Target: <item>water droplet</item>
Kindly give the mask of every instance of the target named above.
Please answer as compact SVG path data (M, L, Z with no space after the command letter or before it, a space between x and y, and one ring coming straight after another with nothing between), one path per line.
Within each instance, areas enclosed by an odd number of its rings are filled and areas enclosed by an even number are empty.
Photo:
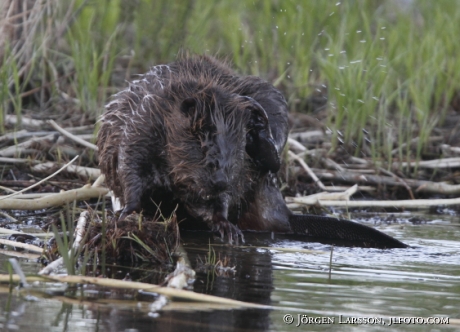
M278 29L278 26L276 26L276 29Z
M334 54L328 54L329 58L330 57L334 56Z
M361 33L362 31L361 30L357 30L356 33Z
M336 88L334 89L339 91L341 89L337 87L334 87Z
M380 40L385 40L385 38L383 37L381 37Z
M290 75L287 75L287 78L291 78Z
M335 13L333 11L332 14L331 12L329 16L331 16Z
M323 49L327 51L331 49L328 48Z
M375 59L379 60L377 61L382 61L384 59L380 57L379 57Z
M378 98L374 96L374 97L371 98L375 100L378 101L380 100Z
M366 40L361 40L360 43L366 43Z
M360 99L357 100L357 101L364 104L364 101Z
M287 65L290 65L290 62L287 62Z
M354 64L362 62L362 60L354 60L356 61L351 61L350 64Z
M345 52L347 51L343 50L339 52L341 53L339 54L342 54L347 53Z
M336 6L338 6L342 3L338 2L337 1Z
M305 33L300 34L303 36L304 34Z
M288 33L284 32L284 36L285 35Z
M382 30L386 29L386 27L381 27Z

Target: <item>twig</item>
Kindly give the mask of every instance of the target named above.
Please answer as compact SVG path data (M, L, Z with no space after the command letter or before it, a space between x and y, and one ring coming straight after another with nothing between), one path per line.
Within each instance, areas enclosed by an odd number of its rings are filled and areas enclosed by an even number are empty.
M19 231L17 231L10 234L22 235L26 235L31 236L38 238L43 238L48 239L54 236L55 235L51 232L31 233L33 234L28 233L24 233ZM1 231L0 232L0 234L3 234L5 232ZM2 230L5 228L0 228L0 230ZM63 234L62 232L59 234Z
M305 197L286 197L286 200L292 203L307 205L331 206L342 207L377 207L400 208L418 208L423 209L431 206L454 205L460 204L460 198L446 199L423 199L413 200L377 201L345 201L319 200L313 201Z
M2 255L15 257L20 258L27 259L31 261L37 261L41 256L42 255L25 252L21 252L9 250L0 249L0 254Z
M39 253L43 253L43 248L33 245L20 242L13 241L4 239L0 239L0 244L1 244L14 247L21 248L34 252Z
M146 283L112 279L108 278L102 278L75 276L63 276L56 275L52 276L27 276L26 279L29 282L39 281L44 282L55 282L79 284L92 284L104 287L123 289L140 290L147 292L152 292L172 298L181 299L198 302L210 303L231 306L237 308L248 308L273 309L272 306L246 302L204 294L196 293L192 291L174 289ZM7 274L2 274L0 277L0 282L21 281L17 274L11 276Z
M6 115L5 120L6 123L10 124L15 125L19 124L19 121L21 121L21 125L31 127L33 128L42 129L46 122L42 120L31 119L26 117L21 117L21 119L19 120L17 116L15 115Z
M294 133L291 133L289 136L290 138L295 140L298 141L307 141L312 139L313 137L318 138L323 138L324 136L324 132L321 130L311 130L307 131Z
M297 161L305 170L310 176L313 180L320 188L321 189L325 191L327 190L325 186L324 185L310 168L305 162L302 158L298 157L297 155L290 151L288 151L288 153L289 157Z
M364 184L388 185L393 186L404 186L404 183L389 177L374 175L366 175L358 174L355 172L338 172L315 169L315 173L319 178L324 179L338 181L343 183ZM421 180L405 179L404 182L417 192L433 193L451 195L460 194L460 185L453 185L445 183L439 183Z
M214 303L231 305L239 307L252 308L263 308L267 309L272 307L269 306L251 303L234 300L226 298L222 298L210 295L197 293L190 291L165 287L161 287L157 285L149 284L145 283L111 279L107 278L84 277L80 276L56 276L58 275L46 277L55 281L62 282L84 284L93 284L105 287L121 288L126 289L142 290L146 292L153 292L170 297L190 300L191 301Z
M8 192L15 193L16 191L12 189L2 186L0 186L0 189L5 191Z
M391 172L384 169L385 168L379 167L378 170L385 174L393 177L402 183L403 186L405 187L409 194L411 199L415 199L415 198L411 189L405 180L406 179L403 179Z
M36 160L19 158L14 158L0 157L0 163L6 163L19 164L28 163L32 164L36 164L40 163L40 162Z
M333 251L334 247L332 244L331 249L330 255L329 268L329 281L331 281L332 271L332 267Z
M443 155L449 155L453 154L458 155L460 154L460 147L453 147L449 145L445 144L441 144L440 147L443 152Z
M395 162L393 163L394 167L411 167L428 168L432 169L443 168L452 168L459 167L460 165L460 158L456 157L458 158L444 158L432 160L419 161L415 162Z
M14 223L18 223L19 221L5 212L1 211L0 212L0 216L2 216L2 217L7 219L11 222Z
M354 185L343 192L337 193L332 193L324 192L302 197L286 197L285 199L287 203L299 203L307 205L314 205L321 201L349 201L350 197L358 191L358 186Z
M32 185L17 192L9 195L0 197L0 200L2 200L13 197L39 185L44 182L53 177L59 173L66 168L78 158L80 156L77 156L74 158L69 162L63 166L58 170L49 176Z
M86 226L90 218L90 215L88 211L83 211L80 215L74 232L74 236L75 240L74 241L73 248L74 248L76 252L77 250L80 246L85 233Z
M336 170L342 172L344 171L344 168L331 159L329 158L324 158L325 165Z
M306 147L296 140L292 138L289 137L287 141L289 145L289 149L290 148L296 151L301 152L306 151L307 149Z
M41 198L29 200L19 199L10 199L2 200L4 196L0 198L0 209L35 210L43 209L51 207L60 206L70 202L89 199L104 196L108 193L108 189L101 187L96 187L84 186L84 187L59 193L49 195Z
M0 227L0 234L18 234L25 235L36 236L34 233L33 235L31 234L25 233L20 231L8 229Z
M34 137L29 140L26 141L0 150L0 156L5 157L13 156L19 153L23 153L25 149L26 150L34 147L34 145L38 144L43 145L45 141L49 144L54 143L52 144L56 143L56 139L58 136L54 134L50 135L41 137ZM63 137L60 140L63 141ZM59 138L58 139L57 143L58 141L59 143Z
M47 192L49 193L37 193L25 194L21 194L14 198L17 199L28 200L45 197L48 196L54 193ZM0 197L2 197L1 195Z
M72 134L58 125L55 121L51 120L50 120L47 122L51 125L58 131L65 136L84 146L92 149L96 151L98 151L98 147L97 146L82 139Z
M92 186L93 187L98 187L102 185L102 184L105 180L105 176L102 174L97 177L97 178L94 182Z
M77 174L77 175L85 177L89 179L95 179L99 177L100 175L100 169L88 167L71 165L67 167L67 172ZM47 163L38 164L32 167L32 170L35 171L39 172L43 172L56 167L57 165L56 163L52 162L45 162Z
M69 256L77 253L80 246L85 233L86 225L89 219L89 211L85 211L81 213L77 223L77 225L74 231L74 242L72 245L72 249L68 251ZM38 274L41 275L48 275L59 269L63 262L63 258L62 256L57 259L49 264L41 270Z

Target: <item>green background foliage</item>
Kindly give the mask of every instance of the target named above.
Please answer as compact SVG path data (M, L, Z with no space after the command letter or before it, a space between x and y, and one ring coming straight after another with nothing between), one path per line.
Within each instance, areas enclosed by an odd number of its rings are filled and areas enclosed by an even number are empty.
M308 106L309 97L318 94L326 99L327 125L331 130L333 149L340 140L355 147L357 154L367 144L367 154L390 161L396 156L390 153L395 147L399 148L397 159L408 159L412 152L403 144L418 136L417 157L422 150L434 127L441 124L448 112L452 112L451 101L459 90L460 60L460 45L457 34L460 29L460 2L451 0L423 1L396 0L380 1L354 0L342 1L262 0L220 1L199 0L183 1L155 0L71 0L62 1L48 0L54 7L46 7L32 39L28 39L31 51L28 59L12 56L13 48L5 48L3 64L0 70L0 98L3 114L10 109L20 115L24 104L18 94L68 75L61 84L49 84L50 96L43 96L38 102L40 110L55 107L51 101L58 101L62 92L75 100L73 107L93 118L100 114L109 95L126 85L124 81L156 64L174 61L179 52L203 53L229 58L240 73L259 75L269 80L282 90L288 100L291 111L317 113Z

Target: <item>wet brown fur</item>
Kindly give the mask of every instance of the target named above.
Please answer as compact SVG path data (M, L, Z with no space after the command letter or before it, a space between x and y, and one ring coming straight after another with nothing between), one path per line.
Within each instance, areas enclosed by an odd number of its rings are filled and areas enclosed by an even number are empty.
M100 167L108 186L128 209L154 214L160 205L165 216L178 205L185 218L212 223L224 218L247 229L289 230L286 209L278 190L276 196L284 217L275 222L272 216L264 217L262 211L265 207L262 200L256 204L254 200L264 183L276 181L273 175L264 168L264 155L271 153L256 145L253 154L263 151L260 156L250 157L245 149L249 133L262 124L250 125L255 121L268 121L270 141L273 140L274 147L272 153L278 157L285 144L288 130L286 102L282 94L270 84L257 77L249 76L239 76L224 63L207 56L184 57L169 65L157 66L131 83L128 88L118 93L106 107L98 137ZM267 119L257 118L251 110L260 107L265 111ZM185 109L189 100L193 100L190 110Z

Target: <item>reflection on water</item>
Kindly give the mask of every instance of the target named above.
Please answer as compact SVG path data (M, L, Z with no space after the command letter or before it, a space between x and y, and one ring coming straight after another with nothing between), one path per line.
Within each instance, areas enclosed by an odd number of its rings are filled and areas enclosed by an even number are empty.
M398 224L379 226L382 230L408 244L413 248L385 250L342 247L334 247L330 272L330 245L313 242L309 243L285 236L277 236L272 240L268 234L248 233L246 247L215 246L216 253L229 257L238 272L232 277L218 277L199 272L194 287L195 291L250 302L272 305L274 310L227 310L194 303L171 303L158 312L152 310L151 303L157 299L156 295L100 290L89 287L84 289L67 289L61 285L36 285L29 291L10 290L4 285L0 287L0 327L4 330L39 331L244 331L325 330L331 329L388 331L394 328L418 330L460 330L460 325L413 325L401 324L389 326L391 317L448 317L452 320L460 318L458 306L460 302L460 222L449 216L444 219L437 216L435 220L416 225L403 218L398 219ZM207 253L209 234L189 232L183 235L190 260L194 266L199 256L202 260ZM352 318L364 318L373 321L375 325L341 324ZM35 273L39 267L33 262L20 261L27 273ZM324 321L316 319L317 323L334 321L335 325L306 325L302 323L324 316ZM0 256L0 273L6 273L5 256ZM286 324L283 320L287 314L292 315L293 324ZM289 247L292 251L280 250Z

